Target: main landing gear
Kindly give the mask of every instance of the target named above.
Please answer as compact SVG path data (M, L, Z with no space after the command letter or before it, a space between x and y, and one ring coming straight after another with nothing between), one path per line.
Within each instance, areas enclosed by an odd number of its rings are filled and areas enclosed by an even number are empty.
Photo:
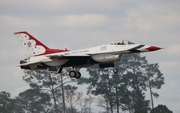
M74 68L74 70L69 72L69 76L72 77L76 77L74 78L79 79L81 77L81 73L79 72L80 68Z
M74 70L69 72L69 76L72 77L76 77L74 78L79 79L81 77L81 73L79 72L80 68L74 68ZM113 70L114 73L117 73L118 71L118 69L114 67Z

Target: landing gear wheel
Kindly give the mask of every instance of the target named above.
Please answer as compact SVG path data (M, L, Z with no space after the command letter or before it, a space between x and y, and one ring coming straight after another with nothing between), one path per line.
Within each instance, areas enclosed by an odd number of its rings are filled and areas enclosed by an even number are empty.
M74 71L70 71L69 74L70 77L76 77L76 72Z
M81 77L81 73L80 72L76 72L76 74L75 78L78 79Z
M113 72L116 73L118 72L118 69L117 68L113 68Z

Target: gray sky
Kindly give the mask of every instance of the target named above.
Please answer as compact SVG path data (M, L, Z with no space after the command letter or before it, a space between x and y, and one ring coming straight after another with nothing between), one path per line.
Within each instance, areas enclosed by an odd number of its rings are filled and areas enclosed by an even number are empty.
M175 113L180 113L180 91L178 87L180 86L180 43L180 0L150 0L152 1L136 0L95 0L42 0L31 0L27 1L21 0L0 0L0 91L7 91L11 93L13 97L18 95L22 91L28 88L28 84L21 79L23 75L22 70L14 66L18 65L20 59L24 59L24 51L18 41L13 34L14 32L21 31L26 31L34 36L50 47L61 48L67 48L72 50L90 47L110 42L114 40L126 39L136 43L151 45L155 45L166 48L162 50L150 53L142 53L141 56L146 56L149 63L154 63L158 62L160 66L160 69L164 75L165 79L165 83L160 90L156 91L161 95L158 99L155 99L155 107L159 104L164 104Z

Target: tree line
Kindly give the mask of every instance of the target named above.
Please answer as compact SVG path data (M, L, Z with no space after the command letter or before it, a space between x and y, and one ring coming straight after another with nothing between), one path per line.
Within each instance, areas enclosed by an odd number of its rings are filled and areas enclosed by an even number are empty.
M38 70L32 71L28 70L24 70L24 76L21 78L28 83L29 83L30 89L20 92L18 96L14 98L10 98L10 93L4 91L0 92L0 113L58 113L93 113L92 109L94 108L92 106L93 102L97 106L103 108L104 110L98 113L119 113L123 111L127 111L130 113L145 113L149 112L154 113L161 113L162 109L167 111L167 113L173 113L164 105L159 105L154 108L153 98L158 98L159 94L156 91L161 88L164 83L164 79L163 75L159 69L158 63L149 64L145 57L140 56L140 54L130 54L121 56L121 60L115 63L116 68L119 70L118 73L113 73L111 68L100 69L97 64L86 69L89 74L90 75L86 77L84 76L79 79L70 78L68 74L69 69L65 69L61 75L51 72L44 70ZM76 86L69 85L70 81L76 83L79 85L87 84L87 94L78 91L78 87ZM150 97L146 97L145 93L149 92Z

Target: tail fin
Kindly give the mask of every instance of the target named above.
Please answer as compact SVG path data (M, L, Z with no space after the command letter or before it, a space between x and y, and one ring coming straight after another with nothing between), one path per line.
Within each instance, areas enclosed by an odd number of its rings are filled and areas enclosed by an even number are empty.
M26 51L27 52L27 56L33 56L41 54L44 54L45 53L47 49L49 49L48 47L35 38L31 35L25 31L21 32L16 32L14 33L15 35L18 39Z

